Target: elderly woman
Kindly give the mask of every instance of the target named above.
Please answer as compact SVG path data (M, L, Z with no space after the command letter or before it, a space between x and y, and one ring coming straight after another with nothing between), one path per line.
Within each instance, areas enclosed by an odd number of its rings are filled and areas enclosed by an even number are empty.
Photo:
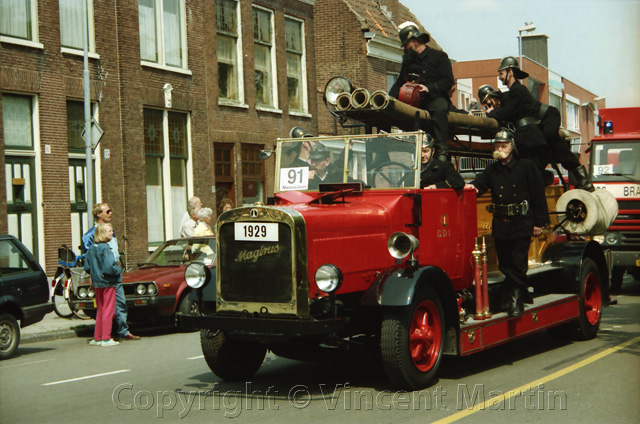
M198 223L194 230L193 236L215 235L214 234L211 228L212 218L213 212L211 208L200 208L197 213L198 219Z

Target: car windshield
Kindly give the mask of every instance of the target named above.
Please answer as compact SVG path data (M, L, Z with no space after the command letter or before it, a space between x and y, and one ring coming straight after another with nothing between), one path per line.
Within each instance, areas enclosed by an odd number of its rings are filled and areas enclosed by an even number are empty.
M153 252L151 256L141 265L144 266L172 266L186 264L195 261L202 262L207 265L214 265L216 257L216 239L212 237L204 238L190 238L171 240L166 242Z
M621 139L621 141L602 143L604 142L594 142L591 148L591 169L592 181L597 182L617 181L624 182L636 182L640 181L640 141L632 140L626 141Z
M325 137L310 137L278 140L276 167L276 191L297 191L317 190L320 183L362 182L365 188L378 189L401 188L419 188L419 168L420 150L424 136L422 132L355 136Z

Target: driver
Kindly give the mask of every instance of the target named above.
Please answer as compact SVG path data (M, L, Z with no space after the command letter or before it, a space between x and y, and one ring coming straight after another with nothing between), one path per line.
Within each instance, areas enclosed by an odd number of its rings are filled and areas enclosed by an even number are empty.
M338 182L342 182L342 175L334 169L330 167L331 157L329 149L324 144L317 142L311 151L309 157L311 165L309 175L309 189L315 190L318 189L320 183L330 182L334 183Z
M420 187L425 189L446 188L460 189L464 187L465 183L463 178L454 168L451 162L446 161L442 161L433 157L434 149L434 139L428 133L422 145L420 183Z

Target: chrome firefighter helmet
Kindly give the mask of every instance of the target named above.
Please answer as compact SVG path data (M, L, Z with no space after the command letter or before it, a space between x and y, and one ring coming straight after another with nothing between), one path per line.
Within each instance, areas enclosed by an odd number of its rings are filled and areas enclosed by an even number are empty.
M510 143L514 144L515 140L513 132L507 128L502 127L495 135L494 143L499 143L501 142L506 143Z
M435 144L435 140L434 139L430 134L426 133L424 138L422 142L422 148L433 148Z
M513 71L514 76L518 79L522 79L527 78L529 74L521 70L519 66L518 60L513 56L509 56L502 59L498 69L498 71L509 69Z
M309 134L303 127L299 126L295 126L290 130L289 137L292 138L298 138L307 137L311 136Z
M416 24L410 21L406 21L398 26L399 30L399 35L402 47L404 47L411 38L416 38L419 42L423 44L427 44L430 40L430 35L421 31Z

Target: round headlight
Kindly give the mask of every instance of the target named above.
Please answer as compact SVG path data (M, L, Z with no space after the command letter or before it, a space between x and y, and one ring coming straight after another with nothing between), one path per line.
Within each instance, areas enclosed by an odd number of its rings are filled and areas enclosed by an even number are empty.
M208 267L198 262L194 262L189 264L185 270L184 277L187 284L190 288L197 289L202 287L209 282L211 275Z
M147 287L147 294L151 295L155 295L157 293L157 289L155 285L156 284L150 283Z
M86 298L87 296L87 288L83 287L82 287L78 289L78 297L81 298Z
M95 291L93 289L89 288L87 294L89 298L91 298L95 297Z
M618 233L614 232L610 232L612 233L607 233L605 236L605 240L606 244L608 244L612 245L618 243L619 238L618 237Z
M147 289L145 285L143 284L138 284L136 287L136 293L139 295L143 295L146 293Z
M346 92L350 94L353 90L353 86L347 77L337 76L333 78L326 84L324 92L324 96L327 102L328 103L334 106L336 105L336 100L339 95Z
M334 265L330 264L326 264L319 267L315 274L315 282L319 289L327 293L331 293L338 289L341 285L342 281L342 274L340 270Z

